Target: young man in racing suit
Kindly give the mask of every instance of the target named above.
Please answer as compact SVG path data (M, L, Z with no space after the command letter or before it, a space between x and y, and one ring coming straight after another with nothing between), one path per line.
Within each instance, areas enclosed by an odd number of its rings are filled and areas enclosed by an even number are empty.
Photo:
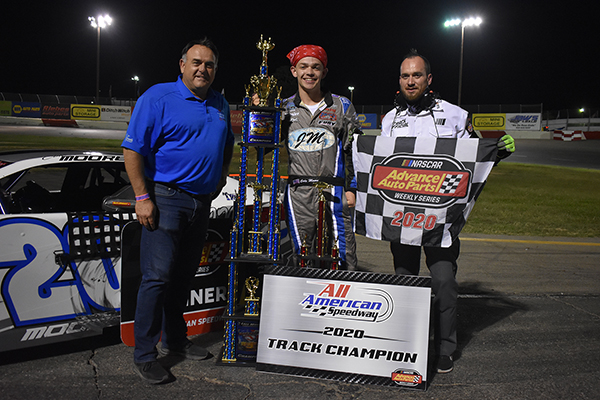
M282 125L282 140L286 142L289 156L288 184L285 195L285 202L292 241L296 255L300 253L303 243L310 249L315 247L319 215L319 189L312 184L321 182L333 185L331 189L324 189L329 240L338 248L342 269L355 270L357 265L356 246L350 209L355 205L355 183L350 144L354 133L360 133L358 120L353 106L347 98L322 91L321 86L322 80L327 74L327 55L322 47L309 45L295 47L287 56L291 63L291 72L298 82L298 92L283 102L285 113Z
M429 88L432 78L429 62L413 49L403 60L400 70L400 89L395 102L396 108L387 113L382 122L382 136L401 137L431 136L438 138L455 138L459 139L477 137L470 124L468 112L459 107L437 98ZM460 242L458 237L449 248L435 247L423 247L432 280L432 290L435 295L434 303L435 347L439 357L437 369L439 373L450 373L453 368L453 354L457 347L457 316L456 312L458 291L458 284L456 280L457 262L460 249ZM395 273L399 275L418 275L420 268L421 247L402 244L398 242L389 242L394 260ZM514 152L514 139L506 134L498 142L498 161Z

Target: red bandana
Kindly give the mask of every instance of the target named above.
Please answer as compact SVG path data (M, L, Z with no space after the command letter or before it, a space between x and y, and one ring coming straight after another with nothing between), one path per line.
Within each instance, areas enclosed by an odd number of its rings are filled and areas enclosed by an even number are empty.
M286 56L290 61L292 66L295 66L302 58L309 57L313 57L318 59L322 62L324 67L328 66L327 65L327 55L325 51L322 47L314 45L303 45L295 48Z

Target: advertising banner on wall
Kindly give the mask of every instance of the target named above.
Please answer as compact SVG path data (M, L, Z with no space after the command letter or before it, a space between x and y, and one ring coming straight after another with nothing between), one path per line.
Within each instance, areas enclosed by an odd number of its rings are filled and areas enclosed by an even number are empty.
M241 134L242 132L243 118L243 111L239 110L232 110L231 109L230 114L232 129L234 134Z
M40 118L41 114L41 108L40 103L28 102L12 102L12 116L21 117Z
M358 114L357 116L359 121L361 124L361 128L366 129L375 129L378 127L377 123L378 115L376 114Z
M70 114L70 104L42 104L41 117L43 119L54 119L69 120L71 119Z
M336 380L351 383L375 384L425 390L426 386L431 292L429 277L414 277L347 271L335 271L307 268L271 267L264 277L260 316L260 329L256 369L260 371Z
M472 119L472 125L475 130L489 130L528 131L540 131L542 119L540 113L496 113L492 114L473 114Z
M12 110L11 112L12 107L12 103L9 101L0 101L0 116L11 116Z
M130 106L101 106L101 117L100 115L102 121L108 121L129 122L131 115L132 111Z
M71 104L71 119L78 120L94 120L99 121L101 117L101 106L86 104Z
M533 113L529 114L519 113L506 113L506 130L527 131L541 131L541 125L542 119L540 113Z
M506 118L505 114L500 114L497 113L493 114L472 114L472 125L475 130L504 130L506 123Z

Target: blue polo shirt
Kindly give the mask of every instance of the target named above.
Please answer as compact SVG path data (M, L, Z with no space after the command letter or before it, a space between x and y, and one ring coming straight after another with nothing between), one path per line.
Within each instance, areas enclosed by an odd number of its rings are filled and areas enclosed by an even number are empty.
M223 154L225 146L233 146L234 138L231 126L229 105L222 95L210 88L207 98L203 101L195 97L182 81L181 75L176 82L157 84L147 90L137 101L122 146L141 154L144 158L145 175L149 180L174 184L183 190L199 195L211 193L215 190L220 179L223 162Z

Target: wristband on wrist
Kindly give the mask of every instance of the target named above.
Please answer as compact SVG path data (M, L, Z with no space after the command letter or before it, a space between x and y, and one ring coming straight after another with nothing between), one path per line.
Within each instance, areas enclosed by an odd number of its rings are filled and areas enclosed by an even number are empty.
M144 194L139 196L135 196L135 200L138 201L142 201L149 200L150 198L149 194L147 193Z

